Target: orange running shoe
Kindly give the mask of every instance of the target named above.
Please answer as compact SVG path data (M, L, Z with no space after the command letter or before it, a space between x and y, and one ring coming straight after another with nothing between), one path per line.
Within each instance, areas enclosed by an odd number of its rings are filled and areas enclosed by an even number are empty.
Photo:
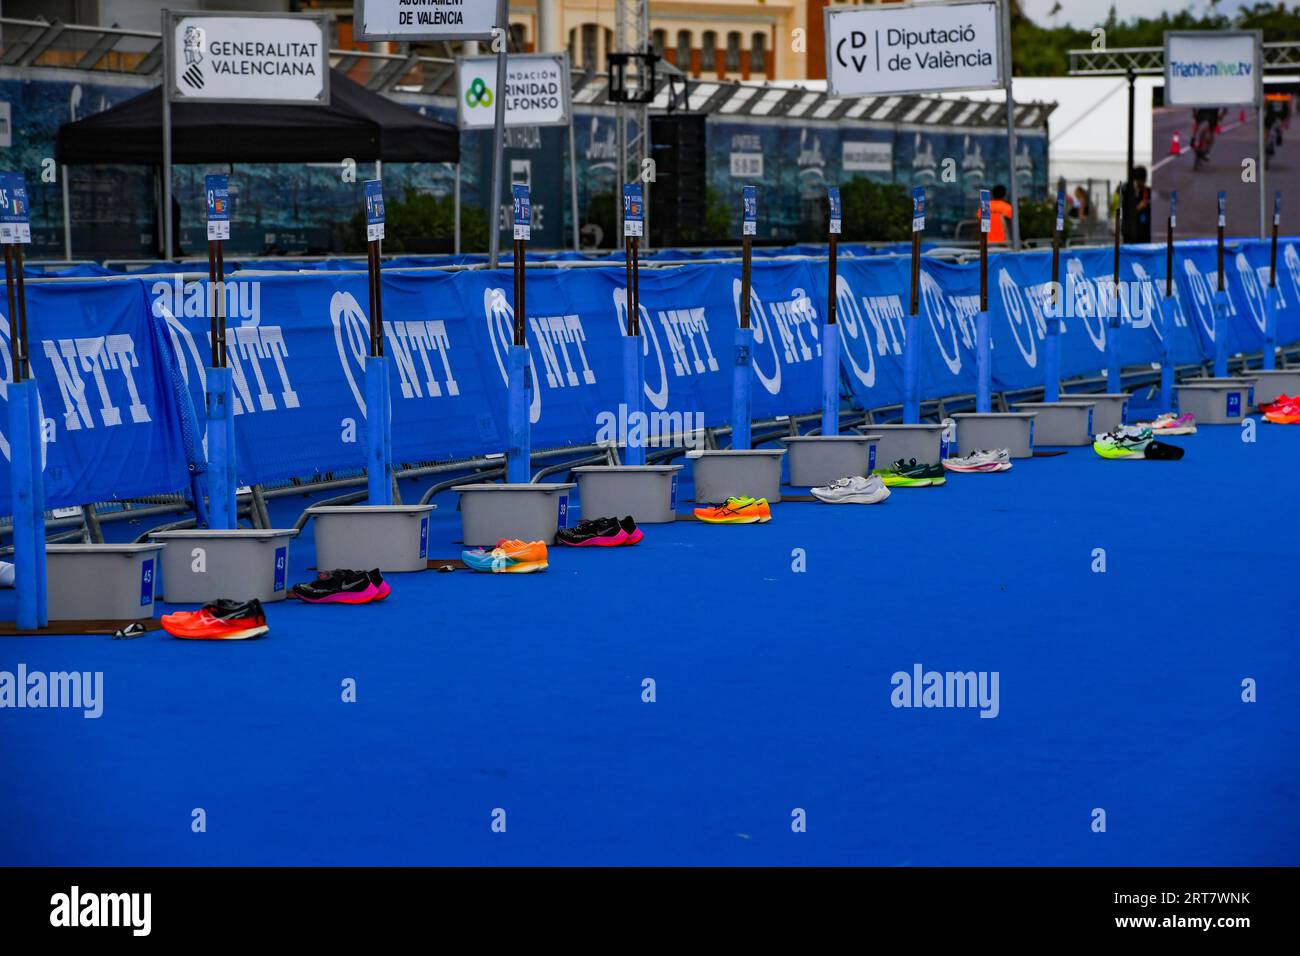
M548 566L547 547L543 541L526 542L502 539L491 552L480 548L462 551L462 561L469 569L491 573L527 573L546 570Z
M220 599L192 612L177 612L162 616L161 623L164 630L178 638L204 640L235 640L261 636L269 631L261 604L257 599L245 602Z
M529 542L513 539L502 539L496 543L496 549L504 551L513 561L526 563L539 562L545 563L548 559L548 549L546 543L540 540Z
M703 507L694 509L694 516L701 521L714 524L736 524L765 523L771 520L770 506L766 498L756 499L749 497L731 497L722 504L715 507Z

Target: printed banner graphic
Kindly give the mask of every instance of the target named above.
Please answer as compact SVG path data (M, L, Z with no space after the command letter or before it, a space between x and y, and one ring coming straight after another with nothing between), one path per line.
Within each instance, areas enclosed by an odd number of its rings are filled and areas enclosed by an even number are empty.
M29 349L40 394L47 503L51 507L184 490L205 470L203 394L211 353L206 284L166 275L130 279L28 285ZM362 468L367 414L362 376L368 342L366 277L323 268L318 272L230 279L225 287L239 482L246 484ZM505 447L507 357L514 319L511 272L415 273L384 271L385 353L390 357L394 458L400 465L502 452ZM921 335L921 392L924 398L974 393L978 267L924 260L919 315L908 316L909 264L903 256L852 255L839 260L836 292L843 382L857 407L871 408L901 402L903 346L909 334ZM1117 334L1124 365L1160 362L1167 336L1175 364L1201 363L1214 354L1215 246L1200 241L1183 244L1174 259L1174 295L1165 300L1164 247L1142 246L1124 250L1119 290L1112 285L1110 250L1064 251L1061 258L1063 325L1060 347L1062 377L1098 374L1104 367L1107 336ZM618 267L534 270L528 277L527 337L534 368L530 412L536 449L621 439L629 426L623 402L621 340L628 320L624 270ZM701 264L641 271L640 302L647 421L641 424L651 442L691 428L729 424L731 410L731 350L740 310L740 266ZM751 293L755 420L820 409L822 329L826 308L827 262L754 260ZM994 391L1041 386L1048 312L1050 252L998 253L989 258ZM1231 242L1225 255L1230 354L1263 348L1269 257L1267 242ZM1300 238L1281 241L1278 254L1278 342L1300 342ZM9 509L7 386L0 381L0 509ZM11 317L0 311L0 375L12 379ZM1122 317L1117 331L1108 325L1111 302Z

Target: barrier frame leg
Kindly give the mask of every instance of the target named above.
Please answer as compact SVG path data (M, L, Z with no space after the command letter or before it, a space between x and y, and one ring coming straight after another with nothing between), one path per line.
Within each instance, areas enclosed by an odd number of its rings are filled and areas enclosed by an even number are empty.
M1228 327L1228 297L1226 291L1216 291L1214 295L1214 328L1215 332L1214 345L1213 376L1217 378L1227 377L1228 357L1227 331Z
M622 341L624 399L626 418L629 423L643 420L644 410L644 367L643 340L641 336L625 335ZM641 428L643 440L636 442L624 439L623 460L626 465L644 465L646 461L646 449L647 429ZM630 424L627 431L629 439L634 430Z
M839 385L839 347L838 326L834 324L827 324L822 327L823 334L822 405L822 420L821 433L825 436L835 436L839 434L839 414L840 408Z
M1278 286L1268 288L1266 297L1264 343L1262 361L1262 369L1266 371L1274 371L1276 366L1277 334L1277 318L1281 305L1281 291Z
M731 449L736 450L749 450L751 445L752 385L752 348L754 336L752 328L737 327L735 337L735 363L733 371L732 414L732 436Z
M530 413L532 382L530 355L527 346L513 344L508 351L507 440L507 482L513 484L527 484L531 478L531 434Z
M206 369L206 390L208 421L208 485L210 524L213 529L233 529L237 527L237 512L233 418L233 407L231 403L231 370L227 367Z
M903 390L904 394L903 409L903 424L920 424L919 374L920 352L918 338L918 319L916 315L909 315L905 321L906 335L904 346Z
M977 377L976 412L986 414L991 412L991 338L989 313L985 310L976 314L976 357Z
M37 395L34 380L8 384L10 453L16 610L15 621L20 630L34 630L48 624L44 574L45 543L43 513L44 503L40 490L41 451Z
M388 399L388 366L386 357L370 355L366 357L365 368L366 412L367 416L367 479L368 500L370 505L392 505L393 499L391 475L392 471L390 441L390 409Z

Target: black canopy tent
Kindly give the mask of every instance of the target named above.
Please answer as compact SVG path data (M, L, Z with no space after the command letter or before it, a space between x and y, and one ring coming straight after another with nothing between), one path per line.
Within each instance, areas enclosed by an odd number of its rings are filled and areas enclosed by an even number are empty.
M458 163L460 156L458 127L426 117L363 87L331 69L329 105L174 102L171 107L172 155L176 164L239 163L336 162L347 158L363 161ZM163 152L162 87L156 87L98 114L59 127L55 154L60 165L113 164L159 165ZM65 189L65 245L70 245L70 227Z

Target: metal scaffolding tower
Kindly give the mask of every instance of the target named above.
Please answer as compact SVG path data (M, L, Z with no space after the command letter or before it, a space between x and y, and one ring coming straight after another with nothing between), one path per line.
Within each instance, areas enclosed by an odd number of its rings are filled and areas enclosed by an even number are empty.
M654 92L650 85L653 81L644 61L632 56L627 63L624 84L631 101L617 103L616 138L619 158L615 196L616 220L621 226L623 184L638 181L650 155L649 101ZM649 0L615 0L615 25L612 52L616 54L646 54L650 49ZM649 216L651 181L643 183L646 216L645 235L641 243L643 249L648 248L650 233ZM640 95L648 91L650 96Z

